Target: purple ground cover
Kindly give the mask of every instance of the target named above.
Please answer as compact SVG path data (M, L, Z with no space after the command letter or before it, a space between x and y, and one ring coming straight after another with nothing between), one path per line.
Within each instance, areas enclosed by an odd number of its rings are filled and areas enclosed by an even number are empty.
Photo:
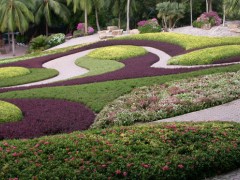
M52 100L34 99L32 100L28 99L24 99L20 100L14 99L16 100L3 100L14 104L18 106L22 111L24 115L24 120L17 122L0 124L0 139L27 138L33 138L42 136L55 134L62 133L69 133L78 130L84 130L88 129L93 122L95 117L94 113L89 109L78 103L61 100Z

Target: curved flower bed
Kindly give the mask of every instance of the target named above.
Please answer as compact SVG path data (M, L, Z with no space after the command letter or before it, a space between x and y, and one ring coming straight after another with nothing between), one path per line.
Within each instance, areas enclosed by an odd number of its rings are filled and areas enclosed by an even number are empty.
M0 80L1 80L14 77L26 75L31 73L29 69L21 67L2 67L4 68L0 68Z
M2 101L0 101L0 126L2 123L11 122L20 121L22 118L22 113L20 109L16 106L10 103Z
M103 128L114 125L130 125L136 122L146 122L158 120L175 116L190 112L195 111L216 105L225 103L240 97L240 71L233 73L215 74L192 79L183 80L161 85L156 85L148 87L137 88L129 94L120 97L103 109L98 115L92 127Z
M0 124L0 139L4 139L33 138L48 135L56 134L61 133L67 133L72 132L78 130L83 130L88 129L94 120L95 116L91 110L78 103L70 102L62 100L54 100L26 99L20 100L14 99L16 100L7 100L7 101L16 105L22 110L24 116L22 121L9 123Z

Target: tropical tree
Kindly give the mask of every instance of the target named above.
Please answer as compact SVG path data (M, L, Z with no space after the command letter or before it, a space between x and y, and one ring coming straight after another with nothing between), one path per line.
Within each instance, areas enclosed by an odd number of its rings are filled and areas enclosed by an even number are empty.
M20 33L24 33L29 28L29 24L30 22L34 22L34 17L31 11L30 10L32 6L32 1L30 0L0 0L0 31L4 32L6 31L11 32L12 36L12 52L14 57L15 55L15 44L14 31L18 30Z
M55 15L59 16L64 22L68 22L70 14L70 12L66 5L64 4L64 0L35 0L35 8L36 6L35 15L35 21L38 25L41 21L43 17L44 18L46 31L46 35L48 35L48 27L53 25L52 22Z
M130 6L131 0L127 0L127 30L126 28L128 34L130 31Z
M69 5L69 4L73 3L73 10L75 14L78 9L84 10L85 23L84 21L85 28L83 29L85 29L85 33L89 32L88 31L88 15L91 13L93 5L93 1L91 0L67 0L67 4Z
M98 17L99 12L102 8L107 6L109 4L104 0L93 0L93 2L95 10L96 23L98 31L102 30L100 29L99 20L99 15Z

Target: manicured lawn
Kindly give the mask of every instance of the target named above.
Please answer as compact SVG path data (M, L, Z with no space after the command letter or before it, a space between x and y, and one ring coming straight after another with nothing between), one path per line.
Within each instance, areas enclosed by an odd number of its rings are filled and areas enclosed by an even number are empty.
M85 68L89 70L89 72L83 75L78 77L78 78L83 77L89 76L98 75L105 73L114 71L120 69L124 67L124 63L123 65L122 63L110 60L104 60L96 59L86 56L81 58L80 58L76 61L76 65L80 66L81 67Z
M130 40L128 39L135 40L148 40L164 42L175 44L180 46L188 50L193 49L209 47L215 46L232 45L239 45L240 43L240 37L213 37L195 36L182 34L165 32L160 32L162 33L151 33L134 35L117 38L120 40Z
M170 60L168 63L168 64L173 65L200 65L211 64L217 61L226 59L232 57L240 56L240 46L238 45L230 45L228 46L224 46L209 48L199 50L182 55L176 56L170 59Z
M3 123L9 122L13 122L21 120L23 115L22 114L21 110L16 106L10 103L2 101L0 101L0 124Z
M221 123L213 122L211 123L167 123L155 125L121 127L112 129L96 130L44 137L38 139L28 140L10 140L0 142L0 153L1 157L0 162L1 179L17 178L22 179L53 179L94 179L170 179L174 180L189 179L200 179L229 171L239 167L240 163L240 124L236 123Z
M13 77L12 78L2 79L0 82L0 87L5 87L18 85L25 84L33 82L35 82L47 79L54 77L58 75L58 71L52 69L48 69L33 68L29 69L30 73L25 75Z
M17 98L30 98L59 99L70 100L68 101L78 102L82 103L91 108L96 113L100 112L106 105L122 95L130 93L133 89L137 87L148 86L156 84L161 84L175 80L195 77L203 75L225 72L234 72L239 71L240 65L233 65L231 66L214 68L196 71L189 73L185 73L172 75L152 77L149 77L116 81L112 81L97 83L88 84L82 85L53 87L34 89L30 90L18 91L13 91L0 94L0 98L8 98L12 99Z

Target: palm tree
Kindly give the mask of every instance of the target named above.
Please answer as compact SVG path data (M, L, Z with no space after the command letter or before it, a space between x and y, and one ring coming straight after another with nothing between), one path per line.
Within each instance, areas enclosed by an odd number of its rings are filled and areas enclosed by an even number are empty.
M129 0L127 0L127 30L126 28L128 34L130 31L130 24L129 26L130 22L130 5L131 1Z
M112 10L114 16L118 16L118 27L120 30L121 26L121 20L122 12L124 8L124 1L126 0L112 0L112 2L110 6L111 6Z
M70 14L70 12L63 2L65 1L61 0L35 0L36 9L35 14L35 22L39 24L40 23L42 18L44 17L45 22L46 34L48 37L48 27L53 25L52 24L53 18L53 14L59 16L64 22L68 22L68 18Z
M91 0L67 0L67 4L70 5L68 4L73 3L73 9L75 14L78 9L84 10L85 22L84 21L85 27L85 33L89 32L88 31L88 14L90 14L92 10L93 1Z
M96 23L98 31L102 30L100 29L99 20L98 13L103 7L107 6L107 4L105 0L93 0L93 2L95 10Z
M34 17L31 11L30 10L32 4L32 0L1 0L0 3L0 23L1 21L0 27L0 31L4 32L5 31L11 32L12 36L12 52L14 57L15 55L15 46L14 35L14 31L19 30L20 33L24 33L29 27L29 23L34 21Z

